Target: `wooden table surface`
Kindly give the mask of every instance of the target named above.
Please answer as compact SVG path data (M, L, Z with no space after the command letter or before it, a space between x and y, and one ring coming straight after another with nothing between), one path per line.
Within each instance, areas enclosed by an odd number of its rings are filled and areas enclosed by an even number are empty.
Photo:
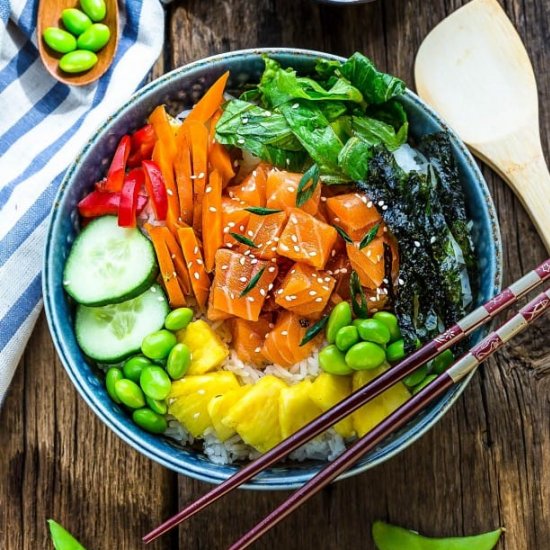
M481 369L453 409L424 437L395 458L369 472L327 488L257 544L254 548L336 550L373 548L369 527L374 519L383 519L433 535L464 535L506 526L506 534L499 548L510 550L548 550L550 543L550 339L546 317ZM208 485L173 474L127 446L95 417L74 389L57 358L43 315L35 329L0 416L0 548L11 550L50 548L45 518L55 518L77 535L89 550L140 549L140 536L186 503L207 491ZM312 0L189 0L172 4L167 8L165 53L153 71L155 75L211 54L255 46L295 46L348 55L358 49L373 58L378 66L405 79L413 88L413 59L419 44L433 26L464 2L460 0L379 0L371 4L348 7L320 6ZM154 549L220 550L280 502L285 493L237 492L150 547ZM546 254L522 207L497 176L483 168L500 215L504 249L504 283L511 282L543 260ZM548 156L550 140L550 4L549 0L503 0L503 5L527 45L538 77L543 145Z

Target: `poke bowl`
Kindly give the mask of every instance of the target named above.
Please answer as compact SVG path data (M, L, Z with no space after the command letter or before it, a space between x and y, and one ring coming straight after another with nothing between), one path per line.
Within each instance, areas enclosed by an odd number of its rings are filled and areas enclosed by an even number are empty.
M486 183L466 147L443 121L399 80L369 68L383 88L364 84L359 98L353 80L361 80L361 63L371 63L357 53L348 60L321 52L270 47L222 54L183 66L146 85L98 129L69 168L54 203L46 243L42 280L45 309L54 344L68 375L82 397L103 422L134 449L175 472L211 483L222 483L244 463L269 448L331 405L310 390L320 378L331 383L364 384L378 372L475 306L495 296L501 286L501 245L497 217ZM292 458L267 470L242 487L250 489L293 489L307 482L351 440L371 428L380 408L296 451ZM470 380L466 378L340 477L358 474L394 456L431 428L457 399ZM130 352L111 344L99 321L120 314L121 303L136 311L147 307L139 300L146 295L147 303L157 300L149 314L129 323L147 330ZM132 265L94 272L86 262L112 253L99 241L111 230L133 235ZM444 231L447 248L438 248L438 237L421 238L401 220L413 221L434 194L447 192L461 200L457 211L437 198L438 223L428 220L432 231ZM207 404L189 401L190 383L211 380L200 376L222 376L236 403L229 411L216 431L213 400L226 396L225 390L193 387L194 396L209 394L210 427L201 425ZM316 156L321 134L341 137L340 117L355 128L357 150L346 141L348 155L338 154L338 166ZM147 141L144 131L153 125L157 142L164 131L173 132L179 153L170 184L163 177L169 146L135 157ZM262 384L266 389L258 394L268 410L272 392L287 392L284 405L272 404L279 422L265 433L256 426L245 426L247 419L261 414L250 398ZM218 150L209 157L216 166L198 198L194 191L184 199L177 172L187 170L189 188L195 190L207 167L198 172L200 135ZM149 382L169 380L170 397L141 392L143 377L127 381L125 365L135 355L152 369ZM385 324L373 317L394 302L399 335L375 339L361 336L361 322ZM327 336L331 313L340 303L357 318L346 323L348 344ZM226 93L214 123L202 125L200 99L216 93ZM264 230L267 218L282 217L267 247L249 227L252 216ZM246 210L247 222L228 222L216 214L221 205L235 203ZM397 179L406 183L407 203L400 215L390 215L399 208L386 198L398 188ZM436 251L453 255L455 271L447 278L437 270ZM438 373L429 366L414 382L399 387L404 398ZM446 300L455 288L460 297L440 316L427 301ZM190 357L191 367L180 368L169 356L175 345ZM288 76L302 87L291 100L279 97ZM170 341L166 351L147 353L146 337L153 348L164 345L153 340L157 331ZM106 297L95 287L106 270L114 286ZM369 220L340 220L340 211L366 212L370 208ZM267 143L264 133L281 123L288 133ZM95 203L89 197L104 199L114 190L121 194L115 206ZM310 225L317 227L318 248L305 249ZM305 106L311 111L289 131L285 124ZM406 309L413 302L426 304L421 322ZM139 179L124 171L127 158L139 163ZM121 401L119 379L138 394ZM331 124L321 130L317 121L306 135L312 113ZM295 300L299 276L310 298ZM170 309L177 309L173 328L163 322ZM193 321L176 319L190 306ZM120 229L123 201L131 206ZM326 93L335 93L320 107L315 102ZM259 317L265 317L263 335L256 331ZM258 204L249 195L258 196L260 172L263 188ZM402 399L394 393L386 401L398 406ZM364 100L370 94L387 94L380 100ZM213 367L212 349L220 349L218 361ZM262 135L249 132L251 118ZM310 398L306 412L295 404ZM156 197L158 181L163 182L164 193ZM170 209L174 204L179 216L170 220ZM236 280L228 279L233 263L236 267ZM442 289L429 288L435 280L442 281ZM480 330L470 338L472 343L483 335ZM187 266L188 281L179 279ZM199 355L212 363L199 365ZM361 346L352 364L354 346ZM370 348L383 359L372 359ZM235 215L225 207L224 216Z

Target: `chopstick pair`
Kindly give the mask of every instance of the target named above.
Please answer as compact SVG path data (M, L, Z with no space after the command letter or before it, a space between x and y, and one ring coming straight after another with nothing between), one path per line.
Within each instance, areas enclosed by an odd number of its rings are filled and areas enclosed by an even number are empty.
M283 458L298 447L324 431L405 377L417 368L450 347L506 309L550 277L550 258L483 305L476 309L450 328L396 365L340 402L294 434L195 501L145 536L142 541L149 543ZM514 336L526 328L550 307L550 288L539 295L497 330L491 333L441 375L351 446L333 462L328 465L240 539L231 546L230 550L246 548L322 488L332 481L388 435L400 427L425 406L467 375Z

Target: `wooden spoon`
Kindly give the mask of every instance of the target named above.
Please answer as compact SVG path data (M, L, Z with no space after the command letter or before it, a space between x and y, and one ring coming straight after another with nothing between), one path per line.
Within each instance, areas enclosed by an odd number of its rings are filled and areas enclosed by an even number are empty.
M116 51L119 36L118 23L119 17L117 0L106 0L106 18L101 22L109 27L111 34L110 40L103 49L97 52L98 61L95 66L85 72L73 74L63 72L59 67L59 59L63 56L48 47L42 37L43 31L50 26L64 28L61 19L61 12L67 8L79 8L78 0L40 0L37 19L37 37L40 56L46 68L51 75L62 83L74 86L82 86L90 84L101 77L111 65Z
M418 94L436 109L474 153L491 166L510 186L526 208L546 247L550 252L550 174L543 155L539 132L537 87L532 66L522 41L508 18L496 0L474 0L453 13L432 30L421 45L416 58L415 77Z

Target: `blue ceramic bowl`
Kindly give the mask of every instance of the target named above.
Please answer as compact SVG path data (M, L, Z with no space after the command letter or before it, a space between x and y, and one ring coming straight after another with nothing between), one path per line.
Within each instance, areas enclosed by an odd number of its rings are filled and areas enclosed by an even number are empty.
M76 204L88 192L108 164L120 137L142 125L155 106L164 102L173 114L195 103L207 87L225 71L230 70L229 89L237 89L249 82L257 82L264 66L259 54L267 53L285 65L289 65L302 72L310 72L317 58L340 59L324 53L290 49L271 49L241 51L220 55L196 62L171 72L144 87L99 128L68 170L56 198L48 232L43 271L43 290L46 313L54 343L69 376L81 395L102 421L130 445L151 459L179 473L212 483L220 483L236 471L236 466L222 466L214 464L198 452L182 449L167 439L147 433L135 425L124 411L109 398L98 373L85 359L77 344L73 330L73 312L62 287L63 268L72 243L79 230ZM480 272L480 290L476 301L481 304L498 292L501 281L501 247L497 217L488 189L474 160L462 142L450 131L471 218L474 223L474 236ZM364 458L341 477L348 477L373 467L404 449L433 426L457 399L468 383L469 378L447 393L422 414ZM251 489L291 489L300 486L318 472L323 465L317 461L272 467L244 487ZM407 91L402 100L410 118L410 126L413 137L449 128L413 92Z

